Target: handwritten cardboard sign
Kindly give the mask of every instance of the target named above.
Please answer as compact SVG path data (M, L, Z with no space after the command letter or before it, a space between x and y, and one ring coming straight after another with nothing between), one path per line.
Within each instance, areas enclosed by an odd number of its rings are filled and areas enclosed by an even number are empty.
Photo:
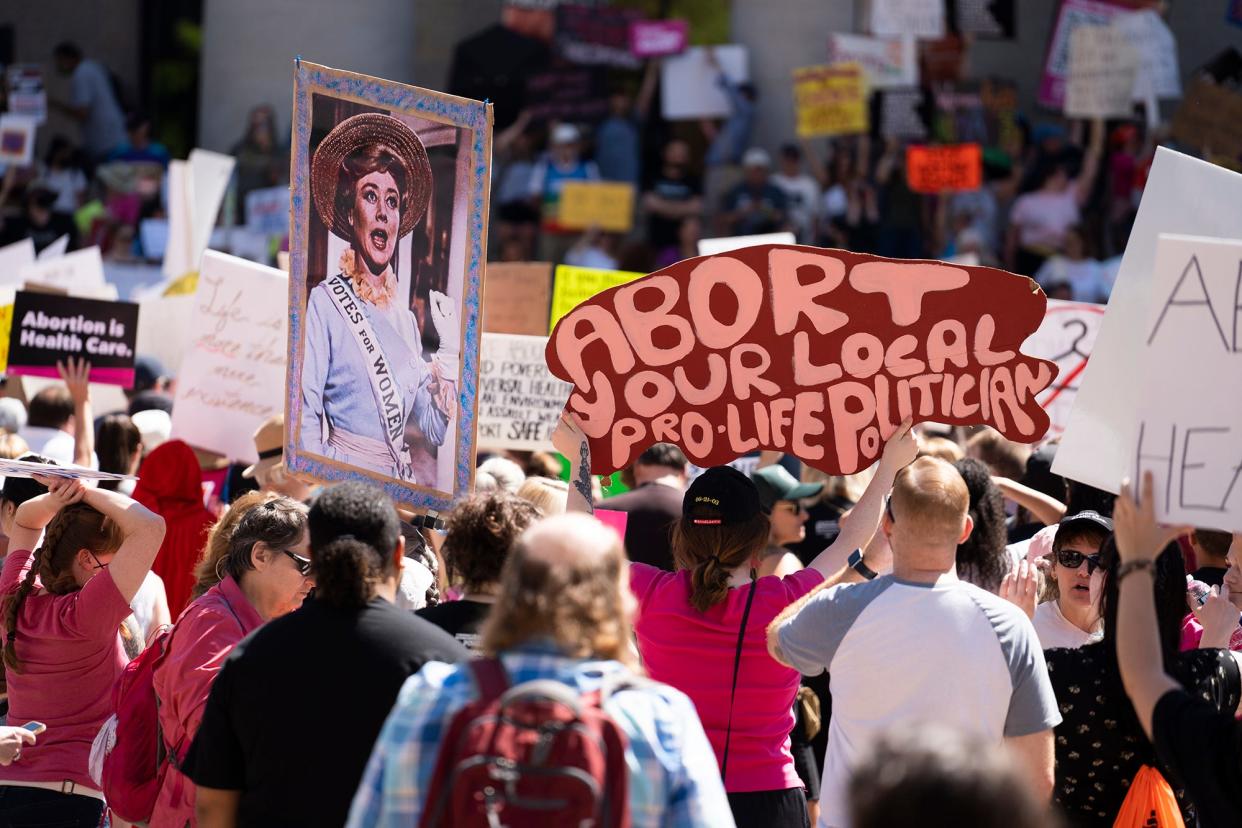
M560 318L584 301L603 291L632 281L645 275L639 272L632 272L558 265L555 270L550 315L550 328L555 325Z
M972 191L979 189L982 182L982 152L979 144L959 144L943 146L908 146L906 154L906 166L908 185L912 191L920 193L934 193Z
M697 466L718 465L758 448L784 451L829 474L854 474L878 457L884 442L904 417L948 423L992 425L1011 439L1031 443L1045 434L1049 420L1035 397L1054 380L1055 365L1020 353L1019 345L1042 321L1046 298L1031 280L989 268L892 259L808 247L767 245L683 261L629 284L606 291L574 309L556 325L547 348L547 362L553 374L575 385L567 406L579 415L593 450L593 472L606 474L630 464L644 448L660 441L677 443Z
M1217 158L1237 164L1242 155L1242 93L1201 76L1191 84L1187 94L1175 113L1172 123L1172 134L1179 142L1208 154L1209 159Z
M571 388L569 384L551 375L544 359L547 337L485 333L482 338L480 365L478 440L481 448L524 450L552 450L551 437Z
M885 89L893 87L914 86L918 84L918 71L914 37L903 36L873 37L844 33L830 33L828 44L829 63L857 63L862 66L871 89Z
M1105 305L1049 299L1045 316L1039 327L1023 345L1024 351L1036 357L1054 362L1058 369L1056 380L1037 398L1051 420L1048 437L1056 437L1063 433L1068 423L1082 375L1091 355L1097 333L1105 311Z
M669 20L637 20L630 23L629 32L630 50L633 55L643 58L668 56L678 54L684 51L687 45L689 26L688 21L683 19Z
M138 306L132 303L104 301L39 292L17 291L14 304L9 343L7 373L40 377L58 377L57 363L71 357L85 358L91 363L90 382L131 387L134 377L135 343L137 334Z
M611 232L627 232L633 227L635 188L631 183L600 181L565 181L561 189L557 224L568 229L585 229L594 227Z
M282 411L285 392L288 277L284 272L208 249L203 255L189 328L184 334L188 343L179 372L172 421L172 435L196 447L212 451L239 462L255 462L257 458L251 436L262 422Z
M799 137L833 136L866 132L868 128L867 83L863 69L857 62L826 66L805 67L794 70L793 77L797 132Z
M489 263L484 284L483 325L484 331L506 334L519 334L545 336L548 330L552 285L552 264L539 262L518 263Z
M1166 523L1181 523L1228 531L1242 531L1242 425L1237 414L1242 401L1242 333L1242 310L1237 298L1242 290L1242 241L1163 234L1158 238L1146 326L1141 330L1143 345L1134 356L1135 369L1160 381L1138 383L1137 438L1132 453L1132 480L1151 470L1157 484L1157 515Z
M1097 26L1083 25L1074 30L1070 37L1069 52L1069 74L1065 98L1065 113L1071 117L1094 118L1126 117L1132 113L1132 95L1140 57L1120 29L1114 26Z

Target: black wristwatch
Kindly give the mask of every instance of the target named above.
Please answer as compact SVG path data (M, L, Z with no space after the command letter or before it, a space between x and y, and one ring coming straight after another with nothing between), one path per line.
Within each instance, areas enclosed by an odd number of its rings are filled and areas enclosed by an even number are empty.
M850 555L847 560L847 564L866 580L874 580L878 574L864 564L862 549L855 549Z

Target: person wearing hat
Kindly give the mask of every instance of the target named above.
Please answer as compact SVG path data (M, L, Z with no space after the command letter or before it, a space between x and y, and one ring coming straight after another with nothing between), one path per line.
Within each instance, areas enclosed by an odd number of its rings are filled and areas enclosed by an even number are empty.
M339 261L339 272L311 289L304 323L305 343L301 381L301 407L298 438L301 450L389 477L432 486L437 481L416 479L416 460L425 460L423 445L442 446L455 408L461 329L452 299L432 289L429 299L430 315L441 345L430 364L422 358L422 333L405 297L398 295L397 250L400 239L412 232L428 208L433 176L426 152L415 131L395 117L365 112L338 123L317 147L311 164L312 198L317 215L331 233L349 242Z
M1056 598L1036 606L1032 620L1044 650L1059 647L1078 648L1101 639L1103 633L1099 602L1100 566L1100 548L1113 531L1113 521L1095 511L1083 511L1064 518L1059 524L1053 542L1051 575L1055 583Z
M261 491L286 496L298 502L307 502L313 491L313 487L304 482L297 476L289 472L283 462L284 430L284 414L277 414L265 421L254 433L253 439L258 457L257 461L242 471L242 478L255 480Z
M820 495L824 483L801 483L783 466L775 464L756 469L750 476L759 494L762 509L769 517L771 527L768 547L760 563L759 575L786 575L803 568L797 556L784 547L798 543L806 538L805 524L809 516L803 500Z
M787 229L787 214L788 202L785 193L771 181L771 158L763 148L753 147L746 151L742 158L743 180L726 195L723 206L722 231L727 235L749 235L775 232Z
M560 261L575 237L558 224L559 205L562 189L566 181L597 181L602 179L596 162L582 159L582 137L578 127L568 123L559 123L550 131L548 151L534 166L529 181L529 193L534 206L542 212L543 220L541 243L547 249L540 249L544 261Z

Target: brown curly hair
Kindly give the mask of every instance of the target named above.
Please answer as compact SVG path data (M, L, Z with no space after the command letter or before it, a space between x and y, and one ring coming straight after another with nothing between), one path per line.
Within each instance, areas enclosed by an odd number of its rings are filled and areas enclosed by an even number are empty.
M751 558L762 555L767 545L770 531L770 521L766 514L759 513L749 521L735 525L701 525L682 519L674 522L670 539L675 568L691 570L691 587L690 604L700 612L704 612L726 599L729 587L728 583L733 571Z
M32 555L30 566L16 592L6 598L3 605L3 621L6 635L3 647L3 663L7 668L20 673L23 668L15 650L18 621L24 602L33 590L36 577L40 580L42 589L50 594L65 595L80 589L72 573L72 562L79 550L86 549L95 555L115 553L120 547L124 538L116 524L95 509L83 503L75 503L63 508L46 527L42 544Z
M475 494L459 502L447 519L447 533L442 549L451 581L470 591L494 584L499 578L506 560L516 540L529 526L541 517L541 512L534 504L513 494L499 490Z
M192 599L196 599L220 582L223 578L223 559L228 555L232 534L243 517L254 508L281 497L275 493L259 491L251 491L239 497L209 530L203 554L193 570L196 583L192 591Z

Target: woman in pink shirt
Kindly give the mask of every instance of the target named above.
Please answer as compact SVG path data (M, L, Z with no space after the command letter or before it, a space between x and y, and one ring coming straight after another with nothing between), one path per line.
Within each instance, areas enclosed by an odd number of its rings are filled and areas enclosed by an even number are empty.
M3 654L10 704L10 722L42 721L47 728L36 744L21 750L15 762L0 770L0 824L11 826L48 825L93 827L99 825L105 800L88 775L88 757L96 734L112 712L112 688L127 662L121 638L121 625L131 613L130 604L151 567L164 535L164 520L132 500L115 492L85 488L80 481L37 477L49 491L20 505L0 579L4 637ZM35 548L41 532L44 543Z
M718 758L734 817L738 826L762 825L766 828L803 828L809 824L806 802L791 753L789 734L794 723L793 704L801 676L768 656L765 628L788 606L821 585L860 579L870 572L854 552L867 545L877 527L885 497L897 472L915 458L917 445L907 421L888 440L876 474L835 541L804 569L784 577L756 575L769 538L769 519L763 512L754 482L728 466L710 468L693 481L683 500L683 518L673 526L672 546L677 572L666 572L644 564L630 563L630 586L641 606L635 628L643 663L651 677L683 691L693 701ZM590 446L572 414L565 414L553 439L557 450L572 459L569 510L591 511Z
M159 719L163 738L177 764L185 756L199 725L212 683L230 651L244 637L264 623L298 608L314 584L308 574L310 563L305 506L282 495L258 505L246 504L247 511L230 534L227 553L218 563L223 580L188 606L177 622L165 656L152 677L159 704ZM180 828L195 824L195 785L175 766L167 766L149 826L153 828Z

